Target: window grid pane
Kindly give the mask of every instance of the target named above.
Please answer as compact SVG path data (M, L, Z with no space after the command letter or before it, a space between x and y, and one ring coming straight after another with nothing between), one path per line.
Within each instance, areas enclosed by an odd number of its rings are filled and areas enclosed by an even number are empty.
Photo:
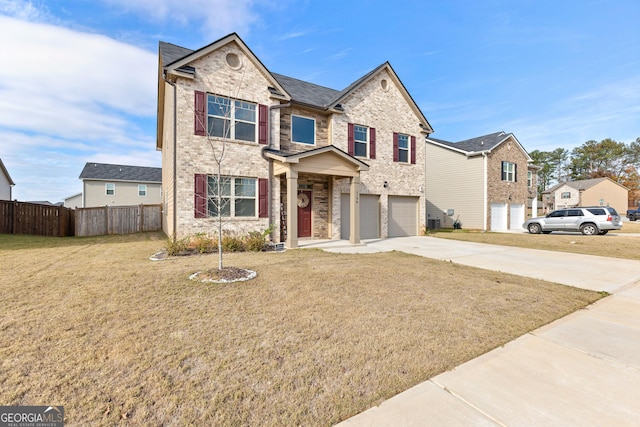
M399 162L408 163L409 161L409 139L408 135L400 134L398 136L398 158Z
M292 122L292 141L297 143L301 143L313 145L315 144L315 121L312 119L301 117L295 116L291 116Z

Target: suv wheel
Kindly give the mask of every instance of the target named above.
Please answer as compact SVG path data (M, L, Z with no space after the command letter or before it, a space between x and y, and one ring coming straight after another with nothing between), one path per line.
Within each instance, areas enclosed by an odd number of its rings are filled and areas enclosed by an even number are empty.
M603 230L598 233L601 235L605 235L607 234L609 230Z
M599 233L598 229L597 228L594 224L585 224L580 227L580 231L581 231L583 235L594 235Z
M636 221L636 219L635 215L631 214L633 215L629 215L629 221L633 221L632 222Z
M541 226L537 223L533 223L528 225L528 231L532 234L539 234L541 231Z

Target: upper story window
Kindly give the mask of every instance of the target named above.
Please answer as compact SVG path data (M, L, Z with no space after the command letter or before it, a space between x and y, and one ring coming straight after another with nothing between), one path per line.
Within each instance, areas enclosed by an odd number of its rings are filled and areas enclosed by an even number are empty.
M348 154L360 157L367 157L371 159L376 159L376 130L375 128L349 123L348 126Z
M105 186L105 194L108 195L115 195L115 183L106 183Z
M256 141L256 105L248 102L238 100L234 100L216 95L208 94L207 99L207 125L208 135L212 136L253 142Z
M315 145L315 120L310 118L293 115L291 117L291 134L292 142L313 145Z
M398 134L398 162L409 163L409 136L404 134Z
M561 199L570 199L571 197L571 193L569 192L562 192L561 195Z
M502 181L517 182L517 166L515 163L504 161L502 161Z
M367 157L368 139L368 128L364 126L354 125L354 156Z
M416 164L416 137L404 134L393 132L393 161L396 162Z
M252 178L221 177L220 186L218 186L217 176L209 176L207 182L207 194L208 216L217 217L219 210L222 217L257 217L257 202L256 179ZM218 198L218 187L219 189L220 201Z
M138 195L142 197L146 196L147 194L147 185L145 184L139 184L138 187Z
M533 187L533 172L529 170L528 172L527 170L527 186L529 187Z

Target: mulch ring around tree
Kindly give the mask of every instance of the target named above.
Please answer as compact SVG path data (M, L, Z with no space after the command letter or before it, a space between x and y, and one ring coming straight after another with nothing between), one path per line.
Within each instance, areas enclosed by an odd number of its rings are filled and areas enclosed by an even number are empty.
M220 270L215 268L212 268L190 274L189 279L194 281L214 283L228 283L251 280L256 277L257 273L254 271L236 267L224 267ZM150 260L157 261L180 258L186 256L203 255L197 251L190 251L174 256L168 255L167 249L162 249L149 257Z

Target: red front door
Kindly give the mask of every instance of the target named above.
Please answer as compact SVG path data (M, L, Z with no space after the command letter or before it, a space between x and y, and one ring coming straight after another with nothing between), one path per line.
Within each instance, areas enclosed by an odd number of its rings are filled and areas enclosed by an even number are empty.
M297 199L298 213L298 237L312 237L312 221L311 217L312 207L312 192L305 190L299 190Z

